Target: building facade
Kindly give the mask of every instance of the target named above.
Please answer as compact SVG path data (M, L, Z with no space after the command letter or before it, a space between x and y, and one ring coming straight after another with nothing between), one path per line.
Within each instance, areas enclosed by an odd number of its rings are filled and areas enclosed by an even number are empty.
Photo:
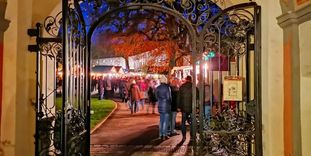
M276 156L280 155L291 156L306 156L311 155L311 135L309 131L311 128L311 99L310 95L311 85L311 44L309 44L311 37L311 0L255 0L262 8L261 23L262 33L261 31L262 54L261 71L262 75L261 79L262 93L262 123L263 155L268 156ZM42 22L47 16L52 15L61 10L61 0L0 0L0 112L1 116L0 121L1 125L0 138L0 155L11 156L34 155L34 150L35 114L34 107L36 84L36 78L35 74L36 66L35 54L28 51L27 46L34 42L27 34L27 29L35 27L36 22ZM239 4L247 0L229 0L225 3L219 4L224 6Z

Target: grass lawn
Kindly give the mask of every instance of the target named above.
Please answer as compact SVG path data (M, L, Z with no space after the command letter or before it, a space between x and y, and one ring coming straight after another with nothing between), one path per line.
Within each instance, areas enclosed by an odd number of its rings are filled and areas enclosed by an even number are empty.
M91 101L91 110L95 111L93 112L95 113L91 114L91 129L92 129L100 122L114 109L115 105L115 103L111 100L99 100L96 98L92 98Z
M115 103L111 100L99 100L96 98L92 98L91 101L91 110L95 113L91 114L91 120L90 125L91 123L91 129L92 129L100 122L114 109L115 105ZM61 109L61 105L62 99L60 98L56 98L56 106L58 110Z

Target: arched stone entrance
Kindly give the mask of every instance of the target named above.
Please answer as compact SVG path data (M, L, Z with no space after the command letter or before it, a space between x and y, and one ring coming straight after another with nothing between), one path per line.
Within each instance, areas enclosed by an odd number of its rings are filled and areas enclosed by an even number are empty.
M196 99L196 89L193 85L193 115L199 117L193 119L192 124L197 134L192 134L198 137L198 143L196 147L204 147L203 140L209 137L216 137L216 139L223 139L220 132L221 130L228 131L223 134L229 134L232 139L240 139L240 142L249 142L239 147L243 151L246 147L246 153L256 153L261 156L261 119L260 84L260 61L259 48L260 42L258 42L257 37L260 30L256 23L260 22L260 10L256 3L250 3L234 6L222 11L218 14L204 14L212 10L206 11L203 7L205 2L176 4L168 2L157 2L153 3L145 2L135 2L128 4L120 1L121 6L113 7L111 12L124 9L129 10L149 9L163 12L180 19L186 26L190 32L190 37L192 45L193 73L193 83L195 84L199 78L199 99ZM63 84L63 103L61 113L58 118L62 119L61 123L61 145L59 151L66 154L79 153L87 153L88 148L80 148L84 143L88 144L88 133L90 132L88 124L90 105L90 93L89 89L90 83L90 48L92 32L96 27L109 13L105 12L100 18L95 20L91 27L88 35L86 35L87 30L83 15L80 6L76 1L67 8L68 0L63 1L63 36L63 73L64 77ZM231 110L235 115L221 121L215 118L213 122L218 124L222 121L225 125L231 118L233 126L225 126L215 127L208 133L204 133L206 122L203 117L204 89L204 84L208 84L213 86L214 80L217 80L217 99L215 107L219 115L226 111ZM246 86L246 93L244 96L241 86L240 90L243 94L240 102L233 102L236 106L232 108L223 108L226 102L223 102L224 96L223 90L226 86L222 87L223 75L232 76L241 76L237 79L242 80L245 76ZM214 52L217 54L215 64L218 64L218 68L215 67L210 73L216 72L217 78L211 77L212 83L203 82L203 64L207 62L213 62L211 58L206 60L202 57ZM188 16L184 16L175 8L180 4L185 10L190 9L183 5L193 5L194 9L203 9L202 16L196 17L196 13L192 12L187 12ZM239 122L254 128L250 132L246 132L239 130L233 136L228 128L248 128L235 123ZM243 45L224 46L230 43L223 43L222 39L236 32L240 32L226 39ZM238 27L240 22L244 24L249 24L249 28L242 28L243 30L235 30L234 27ZM76 75L74 66L79 66L81 75ZM236 69L236 73L223 73L223 71L230 71ZM244 119L240 121L234 119L236 115ZM229 65L232 59L237 64L234 66ZM226 151L225 149L224 153L237 152L233 150ZM72 122L78 122L79 126L74 126ZM226 60L225 67L220 66ZM236 12L245 11L241 14L236 14ZM236 46L242 46L241 49L236 49ZM248 54L251 51L255 51L255 54ZM205 152L213 152L211 148ZM215 93L212 86L212 94ZM231 59L227 58L230 53ZM206 143L213 143L213 140ZM245 58L243 50L247 56ZM238 73L248 73L245 75ZM79 130L73 132L72 129ZM237 17L236 21L232 20ZM219 27L212 28L217 25ZM197 71L201 71L200 75Z
M283 41L282 29L276 24L275 19L278 16L282 14L280 4L285 7L289 4L293 5L299 0L265 1L258 0L257 2L262 6L262 19L263 29L262 33L263 62L262 71L263 89L262 93L263 97L263 131L264 148L263 148L265 155L274 155L283 154L285 149L288 150L287 145L284 149L284 129L283 121L286 114L283 112L284 96L283 98L284 85L289 85L283 81L283 60L278 60L283 58L283 53L282 49ZM4 65L4 73L9 70L9 76L3 78L4 84L10 83L14 83L12 87L5 86L5 91L2 98L3 106L8 109L2 110L2 142L7 140L17 146L5 146L4 149L8 151L6 154L14 153L32 153L27 155L33 155L33 150L23 150L26 148L33 149L32 138L33 130L28 130L29 129L33 129L34 126L27 121L27 132L28 139L19 136L18 133L22 132L21 126L15 126L20 124L20 122L16 123L16 120L21 120L22 122L26 122L24 119L30 118L26 112L26 109L17 113L11 113L19 109L20 104L17 107L15 99L9 101L7 95L13 95L17 93L10 88L14 87L16 88L15 84L21 81L14 80L14 74L24 76L24 72L17 74L15 70ZM23 5L25 2L8 1L8 6L10 6L10 12L7 10L7 19L14 21L18 21L17 23L25 23L24 19L15 19L14 17L17 11L22 12L18 15L22 15L24 11L31 12L30 5ZM21 49L19 52L27 53L27 49L22 45L14 46L8 43L18 44L14 39L13 43L11 40L6 43L4 51L6 54L5 59L3 63L12 66L13 64L8 61L8 57L12 58L16 61L16 55L10 55L18 53L13 48ZM20 25L18 30L14 25L12 28L12 24L17 25L15 22L10 24L10 34L5 35L5 38L9 39L13 36L11 32L17 32L17 36L22 36L30 26L26 24ZM33 97L29 95L25 97L19 97L24 104L22 108L32 109L32 105L29 99ZM23 81L23 88L28 91L35 87L30 81ZM18 62L24 62L28 58L24 57L18 59ZM304 1L303 6L307 6L309 1ZM291 10L288 9L284 9L284 14ZM25 144L30 145L30 147L21 147ZM303 144L304 149L307 149L307 144ZM21 6L25 6L17 8L16 2ZM27 16L27 21L31 21L30 17ZM15 135L10 133L16 131ZM305 87L302 83L300 87ZM28 73L34 73L32 70ZM10 116L17 116L16 118ZM305 34L302 30L301 33ZM9 116L8 114L13 114Z

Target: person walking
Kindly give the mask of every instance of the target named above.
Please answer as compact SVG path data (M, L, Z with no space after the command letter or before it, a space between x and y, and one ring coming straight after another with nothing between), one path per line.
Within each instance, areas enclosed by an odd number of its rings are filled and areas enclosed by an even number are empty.
M108 99L112 98L112 85L111 78L110 77L106 77L105 84L105 91L106 99Z
M126 87L125 92L125 101L128 106L129 109L131 109L131 100L130 91L131 83L132 83L131 79L127 77L126 79L125 86Z
M144 110L145 101L147 97L147 93L148 85L143 77L140 77L140 78L137 83L138 87L139 85L140 93L140 99L141 97L139 104L140 102L141 110Z
M119 86L119 91L120 97L122 101L122 102L126 102L126 82L124 78L123 78L118 82L120 83Z
M159 135L161 139L161 140L168 139L168 132L167 130L169 122L169 115L171 111L171 101L172 101L170 88L168 84L167 85L167 80L165 76L164 76L160 78L160 83L161 83L156 89L156 96L158 103L158 111L160 115L159 130Z
M138 105L140 98L140 91L138 85L137 85L135 80L133 80L131 86L130 85L130 90L129 94L130 92L131 102L131 114L135 113L139 111Z
M104 81L102 76L101 75L98 79L98 99L101 100L103 99L104 93Z
M147 113L149 113L149 107L152 106L152 114L155 114L155 106L157 101L155 93L155 88L156 90L155 85L155 81L151 80L149 84L148 95L149 100L149 104L147 108Z
M170 120L170 129L169 127L170 136L178 135L178 134L175 130L176 121L177 107L177 101L179 89L179 82L178 78L172 78L171 82L170 83L171 92L172 98L171 109L170 118L169 122Z
M182 134L182 140L184 141L186 138L186 121L190 115L191 120L193 120L192 111L192 78L191 76L187 76L184 84L182 84L179 90L179 94L177 103L180 105L178 106L181 110L182 114L182 122L181 126ZM193 128L191 124L190 127L190 141L193 141Z

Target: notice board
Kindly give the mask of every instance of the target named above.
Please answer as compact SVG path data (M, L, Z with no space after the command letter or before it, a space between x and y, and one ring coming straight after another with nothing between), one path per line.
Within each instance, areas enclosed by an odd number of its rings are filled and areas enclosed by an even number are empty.
M244 78L239 76L227 76L224 78L223 87L223 93L224 101L243 101L243 82Z

